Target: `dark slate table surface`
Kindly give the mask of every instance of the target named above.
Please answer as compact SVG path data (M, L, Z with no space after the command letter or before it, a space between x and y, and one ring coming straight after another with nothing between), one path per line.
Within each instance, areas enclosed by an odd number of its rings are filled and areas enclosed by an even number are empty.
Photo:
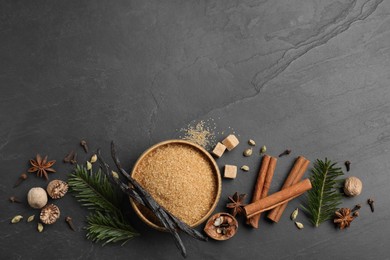
M199 242L182 235L190 259L390 259L388 241L390 237L389 162L390 150L390 1L367 0L219 1L26 1L0 0L0 123L0 173L0 251L1 259L182 259L169 235L149 229L130 210L132 223L142 235L122 246L95 244L85 239L84 222L87 213L70 195L57 202L65 216L72 215L78 230L71 233L63 220L39 233L28 223L9 224L11 217L17 214L28 216L37 212L22 204L11 204L6 199L13 195L23 198L31 186L45 186L46 181L32 176L17 189L12 188L17 177L28 168L28 160L39 152L59 161L52 177L66 179L71 167L60 162L67 151L80 148L77 143L84 137L93 149L101 147L107 157L110 140L116 140L126 168L130 170L137 157L150 145L166 139L179 138L179 129L203 120L215 123L217 139L234 130L242 142L239 147L217 161L221 167L227 163L251 166L252 172L240 173L236 180L223 182L222 198L236 191L251 193L258 166L258 155L244 159L241 154L249 137L267 146L269 154L276 155L288 147L294 151L290 156L279 159L271 190L275 193L280 187L296 155L302 154L311 160L328 158L341 164L346 160L353 162L349 174L357 176L365 183L361 196L343 200L343 206L350 207L358 203L364 204L359 217L348 230L338 231L330 221L315 229L302 214L299 219L306 227L299 232L287 216L302 202L298 199L290 203L280 223L272 224L262 219L258 231L241 225L235 238L225 242ZM365 202L369 196L376 200L376 211L372 214ZM223 211L225 200L221 199L216 211ZM88 157L79 150L81 161Z

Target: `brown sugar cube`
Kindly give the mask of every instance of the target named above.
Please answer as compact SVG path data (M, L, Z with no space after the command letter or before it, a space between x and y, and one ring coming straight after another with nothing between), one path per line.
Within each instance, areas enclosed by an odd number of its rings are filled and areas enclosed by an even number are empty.
M237 166L233 165L225 165L224 173L224 177L226 178L235 179L237 174Z
M227 136L222 142L226 147L228 151L230 151L236 147L239 143L239 141L236 136L231 134L232 135Z
M218 158L220 158L223 154L226 149L226 146L219 142L218 142L212 152L212 154L213 154Z

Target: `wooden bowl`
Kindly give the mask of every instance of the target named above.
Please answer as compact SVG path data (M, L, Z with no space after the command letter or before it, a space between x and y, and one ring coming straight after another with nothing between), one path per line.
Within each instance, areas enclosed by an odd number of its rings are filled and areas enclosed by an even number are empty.
M220 198L222 186L221 183L222 183L219 169L213 157L202 147L196 144L183 140L167 140L169 141L164 141L152 146L148 149L139 157L132 170L131 175L134 179L138 180L137 176L143 173L138 168L145 158L152 156L151 153L164 146L177 145L185 147L189 147L200 154L209 164L209 165L212 170L212 176L215 181L215 187L214 198L209 198L212 200L212 204L208 210L206 214L199 219L194 223L187 223L190 227L195 227L206 221L210 216L214 210ZM148 225L153 228L161 231L165 231L165 228L161 226L158 220L155 216L149 209L144 206L138 204L131 199L130 198L130 202L134 210L138 216L142 221ZM182 190L186 190L184 186ZM167 206L162 204L165 208Z
M207 235L212 239L222 241L227 240L233 237L236 233L238 229L238 223L235 217L231 215L228 213L223 212L221 213L217 213L210 217L205 226L204 230ZM221 231L218 234L217 228L218 230L218 226L215 226L215 221L220 217L224 218L223 223L228 223L228 228L230 232L226 234L222 234Z

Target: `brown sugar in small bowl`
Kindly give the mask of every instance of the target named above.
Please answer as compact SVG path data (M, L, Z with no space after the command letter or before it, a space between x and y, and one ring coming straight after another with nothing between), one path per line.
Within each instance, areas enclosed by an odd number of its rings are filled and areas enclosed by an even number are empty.
M191 227L195 227L206 221L210 216L214 210L220 198L221 190L221 178L218 166L213 158L203 147L185 140L168 140L154 145L148 149L139 157L132 170L131 176L141 184L153 197L159 204ZM142 221L151 227L161 231L165 231L165 229L153 213L147 208L137 203L130 199L130 202L135 212Z

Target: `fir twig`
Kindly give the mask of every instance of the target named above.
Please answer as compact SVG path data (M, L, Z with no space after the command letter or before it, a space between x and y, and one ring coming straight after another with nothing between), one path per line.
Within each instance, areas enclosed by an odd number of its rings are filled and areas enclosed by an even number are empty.
M68 183L76 198L81 204L89 209L95 211L87 219L87 238L96 242L104 241L104 245L108 243L122 241L125 243L130 239L139 235L124 218L120 209L120 205L121 199L118 192L110 183L106 176L99 170L96 172L89 171L83 166L77 165L73 172L68 179Z
M111 242L116 243L114 242L125 241L121 244L123 245L130 239L139 235L130 225L107 213L102 213L98 211L94 214L90 215L87 219L88 224L87 231L87 238L95 242L100 242L104 241L103 245Z
M73 172L68 179L68 183L72 191L74 191L74 195L81 204L91 210L108 211L106 212L116 213L120 212L120 199L118 194L108 180L106 176L102 173L100 169L95 173L89 173L87 169L83 166L77 165Z
M339 189L339 184L341 180L337 178L343 175L343 173L340 167L336 167L336 164L325 158L325 161L317 159L312 170L311 182L312 184L312 189L308 191L306 197L307 201L303 208L306 213L310 216L310 220L314 226L318 227L321 223L330 219L334 216L334 213L338 208L341 203L342 195Z

